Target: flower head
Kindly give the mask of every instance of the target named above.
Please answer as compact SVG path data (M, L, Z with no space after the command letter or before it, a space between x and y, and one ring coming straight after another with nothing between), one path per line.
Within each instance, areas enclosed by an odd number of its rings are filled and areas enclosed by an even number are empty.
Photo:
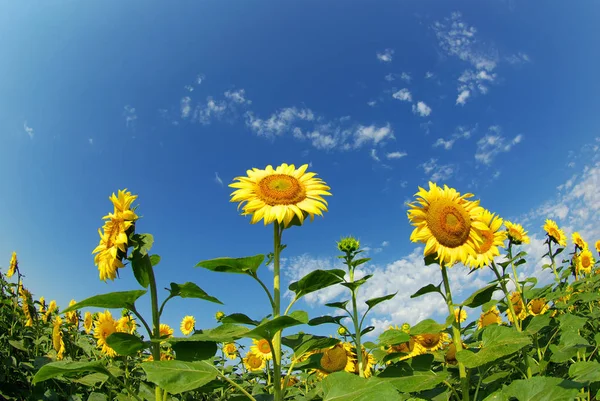
M65 351L65 346L63 338L63 335L61 327L62 323L62 319L58 316L56 316L53 324L52 339L53 347L57 353L57 360L62 360L64 356Z
M563 230L559 228L555 221L547 219L543 227L547 234L549 238L561 246L566 246L566 236Z
M30 291L26 289L21 286L19 289L19 295L21 298L22 304L22 308L25 318L26 323L25 326L28 327L32 327L34 318L37 318L37 315Z
M327 209L327 203L322 196L332 195L328 192L329 188L322 179L315 178L316 173L306 173L308 165L303 165L297 169L292 165L285 163L274 169L270 164L263 170L255 168L247 171L247 176L236 177L230 187L236 189L231 195L231 202L240 202L238 208L242 207L244 215L252 215L251 223L255 224L261 220L267 225L276 221L287 228L295 217L300 225L308 215L313 220L315 215L321 216Z
M39 300L40 307L39 308L39 312L40 314L44 314L46 312L46 308L45 297L43 296L41 296Z
M600 240L599 240L595 242L595 247L597 252L600 254Z
M223 351L226 357L232 360L236 358L237 356L238 351L237 347L235 343L231 342L232 343L225 343L223 347Z
M174 331L169 325L162 323L159 327L160 337L163 338L169 338L173 336Z
M126 315L121 317L117 322L116 327L118 332L133 334L135 331L137 327L135 320L128 314Z
M446 344L450 342L451 340L450 336L446 333L441 332L441 333L422 334L414 336L415 342L422 346L426 351L432 352L442 348Z
M483 241L475 246L476 256L469 255L467 262L471 267L480 268L489 265L495 257L500 255L499 248L504 248L504 242L507 236L506 232L499 229L502 227L503 221L500 217L484 209L481 213L481 221L485 224L487 229L477 231L482 240Z
M590 274L593 266L594 266L595 262L592 252L588 249L584 249L580 254L575 257L575 268L578 273L584 272L582 273Z
M93 316L91 312L87 311L86 310L84 317L84 328L86 333L88 334L92 331L93 327Z
M112 334L117 331L117 322L114 320L110 311L106 310L105 312L100 312L94 326L94 336L97 341L97 345L101 350L102 353L110 357L113 357L117 355L116 351L107 344L106 339Z
M77 310L73 310L73 311L65 313L65 317L67 322L78 327L79 322L79 318ZM70 307L76 304L76 300L72 299L69 304L69 308Z
M502 320L500 316L500 313L496 306L494 306L487 311L482 313L477 323L477 328L481 329L490 325L495 324L499 325L502 324Z
M181 332L185 335L189 335L190 334L194 331L195 323L195 318L192 316L185 316L182 320L180 327Z
M509 301L512 305L514 312L516 316L517 320L523 320L527 317L527 313L526 309L525 304L520 293L518 292L514 292L510 294ZM511 323L515 323L513 317L509 307L507 310L507 315L508 319Z
M588 245L583 239L579 233L580 232L574 232L572 235L572 240L573 242L579 250L587 249L588 247Z
M337 331L340 336L344 336L348 334L345 328L341 326L340 326Z
M351 236L348 237L342 238L338 243L337 241L337 246L339 251L345 253L352 253L358 251L360 247L360 241Z
M49 304L45 314L43 315L42 316L42 320L45 322L47 322L51 314L57 309L57 305L55 300L52 300Z
M268 360L272 359L272 351L268 341L264 339L257 340L253 339L253 344L250 348L251 352L261 358Z
M252 352L248 352L243 359L244 366L251 372L259 372L264 369L266 365L266 361L257 355Z
M549 306L545 298L539 298L535 299L532 299L528 304L528 309L531 315L535 316L543 314L549 309Z
M225 317L225 313L221 311L217 311L215 315L215 318L217 322L221 322L221 320Z
M12 252L12 253L9 265L9 269L7 270L6 277L9 278L13 276L15 272L18 268L18 263L17 256L16 252Z
M530 240L527 233L524 229L520 224L513 223L505 220L504 223L508 237L513 244L519 245L523 243L529 244Z
M464 309L460 308L455 308L454 311L455 320L460 323L464 322L467 318L467 313Z
M335 372L344 371L355 373L356 369L356 361L354 352L353 352L351 344L347 342L339 343L327 349L319 351L322 355L319 362L319 368L316 369L320 377L323 377Z

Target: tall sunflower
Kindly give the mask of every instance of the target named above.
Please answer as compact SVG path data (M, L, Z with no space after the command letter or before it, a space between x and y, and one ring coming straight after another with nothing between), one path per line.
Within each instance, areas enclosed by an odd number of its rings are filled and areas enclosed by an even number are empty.
M189 335L190 334L194 331L195 323L195 318L192 316L185 316L182 320L180 327L181 332L185 335Z
M63 322L59 316L56 316L53 324L52 339L53 347L57 353L57 360L61 360L64 358L65 348L61 326Z
M421 334L414 337L416 343L422 346L424 350L429 352L433 352L440 349L445 345L451 341L450 337L447 333L441 332L439 333Z
M250 351L246 355L243 359L244 366L251 372L260 372L264 369L266 365L266 361L262 358Z
M127 314L123 316L117 321L116 327L118 332L128 333L129 334L133 334L135 331L137 327L135 320L128 314Z
M580 232L574 232L572 235L572 240L573 242L579 250L587 249L588 247L588 245L583 239L579 233Z
M20 286L19 291L19 295L22 301L22 308L25 318L26 322L25 327L33 327L33 321L37 316L35 308L33 304L32 297L30 291Z
M566 236L563 230L559 228L555 221L547 219L543 227L547 234L553 241L562 246L566 246L567 242L566 240Z
M545 298L539 298L535 299L532 299L528 304L528 309L531 315L534 316L540 315L545 313L549 308L549 304L547 303Z
M16 271L18 267L18 263L17 256L16 252L12 252L8 270L7 269L6 277L9 278L13 276Z
M117 331L117 322L114 320L110 311L106 310L105 312L100 312L94 326L94 336L97 340L97 345L101 350L102 353L110 357L113 357L117 355L116 351L107 344L106 339L112 334Z
M480 220L488 227L484 230L477 230L478 234L482 238L483 242L476 245L475 250L476 256L469 255L467 262L471 267L480 268L489 265L495 257L500 255L499 247L504 247L504 242L507 236L506 231L501 231L500 229L504 221L498 216L484 209L481 214Z
M421 242L425 243L424 257L435 253L441 263L450 266L457 262L466 263L469 256L476 256L475 249L482 241L475 229L484 230L489 229L480 219L483 208L478 205L478 201L474 202L467 200L474 195L470 194L462 195L454 189L446 186L443 189L430 181L428 190L419 187L416 202L409 204L408 219L416 227L413 231L410 238L412 242Z
M79 323L79 318L77 309L73 311L65 313L65 317L67 322L78 327ZM69 304L69 308L70 307L76 304L76 300L72 299Z
M356 372L356 355L353 351L351 343L346 342L339 343L327 349L319 351L322 355L319 364L319 368L315 369L319 377L324 377L332 373L343 371L354 373Z
M482 313L477 323L477 328L481 329L490 325L495 324L499 325L502 324L502 320L500 316L500 313L496 306L494 306L487 311Z
M575 268L578 273L584 272L582 273L591 274L591 270L595 263L595 261L592 252L588 249L584 249L580 254L576 256L575 261Z
M264 360L268 360L272 359L272 351L268 341L264 339L257 340L253 339L253 344L250 348L251 352Z
M43 315L42 316L42 320L46 323L53 312L57 309L57 305L55 300L52 300L49 304L45 314Z
M247 171L247 176L236 177L229 187L237 189L231 194L231 202L239 202L239 207L243 208L243 215L252 215L251 221L252 225L263 219L265 226L277 220L284 227L288 227L295 217L301 225L306 216L310 216L312 222L315 214L321 216L327 209L327 203L323 197L332 195L327 191L331 188L320 178L315 178L316 173L305 173L309 165L305 164L296 169L294 165L283 164L274 169L270 164L263 170L255 168Z
M530 240L527 234L522 225L514 223L505 220L504 223L508 237L512 243L518 245L524 243L529 245Z

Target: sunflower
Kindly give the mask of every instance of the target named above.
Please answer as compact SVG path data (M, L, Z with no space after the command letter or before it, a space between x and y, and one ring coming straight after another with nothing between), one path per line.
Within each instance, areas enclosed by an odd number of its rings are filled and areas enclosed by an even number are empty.
M102 353L110 357L113 357L117 355L115 350L114 350L106 343L106 339L112 334L117 331L117 322L113 318L110 311L106 310L104 313L100 312L96 321L94 327L94 336L97 340L97 345L101 350Z
M363 367L364 377L367 378L371 377L372 373L372 369L376 362L375 357L370 353L362 346L362 361ZM354 373L358 375L360 374L359 369L358 361L357 360L356 353L354 353L356 361Z
M35 308L33 304L31 292L21 286L19 289L19 295L22 301L22 308L26 321L25 327L33 327L33 321L34 317L37 317Z
M440 262L450 266L459 261L465 263L469 255L476 256L475 248L482 241L475 229L484 230L489 228L479 220L483 209L475 202L468 201L472 194L461 195L454 189L446 186L442 189L434 183L429 182L429 191L419 187L419 191L416 195L417 201L409 205L408 217L412 225L416 226L410 237L411 241L425 243L424 257L435 253Z
M40 314L44 314L46 310L45 297L43 296L41 296L39 300L40 307L39 308L39 312Z
M509 299L512 304L515 313L518 320L522 320L527 317L527 313L524 302L519 292L514 292L510 295ZM512 314L509 307L506 312L508 319L511 323L514 323Z
M504 221L504 224L507 230L507 235L511 242L517 245L524 243L529 245L530 240L527 233L520 224L512 223L509 221Z
M469 255L467 262L471 267L480 268L489 265L495 257L500 255L499 247L504 247L504 242L507 236L506 231L501 231L500 229L504 221L498 216L484 209L481 215L480 220L487 226L486 230L476 230L483 241L483 242L475 247L476 256Z
M335 372L344 371L352 373L356 373L356 355L353 351L351 344L347 342L339 343L327 349L319 351L318 353L323 353L319 362L319 366L316 370L318 377L324 377Z
M174 331L169 325L162 323L164 324L160 324L159 329L160 337L163 338L169 338L173 336Z
M189 335L190 334L194 331L195 323L195 318L192 316L185 316L182 320L180 327L181 332L185 335Z
M268 341L264 339L257 340L253 339L253 344L250 348L251 352L256 355L264 359L264 360L268 360L272 359L272 353L271 348Z
M244 366L251 372L259 372L265 368L266 364L266 360L257 355L252 352L248 352L243 359Z
M163 361L173 360L175 359L171 353L161 351L160 356L160 360ZM145 359L145 361L154 361L153 355L149 355L148 358Z
M531 315L535 316L543 314L548 311L549 307L548 303L547 303L545 298L539 298L535 299L532 299L528 304L528 309Z
M456 365L458 362L456 358L456 347L454 343L452 341L449 346L444 357L446 363L450 365ZM467 345L463 343L463 345L462 343L463 349L467 349Z
M110 218L113 216L117 216L122 219L132 221L137 219L138 217L135 213L131 208L133 201L137 199L137 195L133 195L126 189L122 190L118 190L118 194L116 195L113 193L109 198L113 204L114 208L114 212L104 217L104 219Z
M455 308L454 310L454 314L456 322L460 323L464 322L467 318L467 313L464 309L460 308Z
M502 320L500 316L500 313L496 306L494 306L487 311L482 313L477 323L477 328L481 329L490 325L495 324L499 325L502 324Z
M388 346L386 350L387 354L394 353L402 353L407 354L399 358L400 362L401 361L412 358L415 356L423 354L428 351L419 343L415 341L414 337L411 337L408 342L403 343L396 345ZM391 363L391 360L386 363Z
M574 232L572 235L572 240L573 242L576 246L578 248L581 250L586 249L588 248L588 244L586 243L578 232Z
M92 331L93 327L93 315L90 313L92 312L86 311L84 317L84 328L86 333L88 334Z
M597 252L600 254L600 240L599 240L595 242L595 247Z
M566 236L563 230L558 227L555 221L547 219L543 227L547 234L553 241L562 246L566 246L567 242L566 241Z
M128 314L126 315L121 317L117 322L116 327L118 332L128 333L129 334L133 334L135 331L137 327L135 320L129 315Z
M12 252L12 253L8 270L7 269L6 277L9 278L13 276L18 267L17 255L16 252Z
M238 208L243 207L243 215L252 215L251 222L253 225L262 219L266 226L274 221L278 222L287 228L296 216L301 225L307 215L313 220L315 215L322 216L323 212L327 210L327 203L322 197L326 195L332 195L327 191L331 188L320 178L315 178L316 173L306 173L308 165L303 165L297 169L293 166L285 163L274 169L270 164L263 170L255 168L247 171L247 176L233 178L235 182L228 186L236 189L231 195L231 202L240 202Z
M78 327L79 322L79 318L77 310L73 310L73 311L65 313L65 318L67 322ZM69 308L70 307L76 304L76 300L72 299L69 304Z
M55 300L52 300L49 304L46 312L43 316L42 314L42 320L45 322L47 322L51 314L57 309L57 305Z
M287 383L286 388L289 387L291 387L298 383L299 383L299 379L293 376L289 376L287 379ZM286 377L282 377L281 380L281 386L283 387Z
M432 352L442 348L445 344L450 342L451 340L450 336L446 333L440 332L442 333L436 333L416 335L415 337L415 342L422 346L425 351Z
M595 261L592 252L588 249L584 249L580 254L576 256L575 261L575 266L578 273L582 272L587 274L591 274L591 270L595 263Z
M57 360L61 360L64 358L65 348L61 326L63 322L59 316L56 316L53 324L52 339L53 347L57 353Z
M232 343L225 343L223 346L223 351L226 357L232 360L236 358L237 356L238 351L237 347L235 343L231 342Z

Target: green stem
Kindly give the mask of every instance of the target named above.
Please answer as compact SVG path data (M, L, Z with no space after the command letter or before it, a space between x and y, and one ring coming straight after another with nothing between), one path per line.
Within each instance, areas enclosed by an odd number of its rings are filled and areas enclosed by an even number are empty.
M256 399L242 387L238 384L232 380L226 375L221 373L218 369L214 368L216 369L219 376L220 376L229 383L236 388L242 392L248 399L252 401L256 401Z
M273 261L274 267L273 296L273 320L280 316L280 305L281 301L280 292L280 262L281 240L283 229L276 220L273 224L274 226L274 257ZM273 387L274 389L274 401L282 401L281 374L281 330L277 330L273 339L273 357L274 379Z
M284 313L284 316L287 315L291 308L295 303L298 299L299 298L295 297L294 298L291 302L286 309Z
M352 304L353 308L352 313L352 319L354 324L355 334L355 342L357 358L359 374L360 377L364 377L362 348L361 347L361 329L358 317L357 303L356 298L356 289L352 289L351 293L352 297ZM350 283L354 283L354 268L348 259L349 265L349 269Z
M143 317L139 313L136 309L135 306L132 306L131 309L129 309L139 320L144 326L147 331L150 338L154 337L153 336L153 334L152 330Z
M445 296L449 314L449 316L454 316L454 309L449 281L446 268L442 263L440 263L445 291L446 296ZM463 363L459 361L458 363L460 380L462 389L462 401L469 401L470 396L469 393L469 381L468 381L466 369ZM461 335L458 322L456 319L452 319L453 341L457 353L463 350Z
M560 278L557 271L556 266L555 259L554 261L554 256L552 253L551 244L551 240L548 236L547 242L548 246L548 256L550 257L551 261L552 268L557 282L560 282Z
M272 308L273 310L275 306L273 298L270 292L262 280L259 279L257 275L253 274L250 275L261 285L262 289L263 288L269 299L270 304Z
M169 301L174 296L170 295L162 302L162 303L160 307L158 315L161 316L162 316L163 310L168 300Z
M116 381L117 382L127 390L132 397L139 401L143 401L142 400L131 388L131 387L121 380L112 374L113 373L108 372L109 377ZM158 393L159 392L155 393L158 394Z
M148 269L150 286L151 298L152 317L153 325L152 339L158 340L160 337L160 319L158 303L158 296L157 291L156 280L153 268ZM152 353L154 361L160 361L160 343L155 341L152 345ZM162 393L160 387L156 384L155 393L155 398L157 401L162 399Z

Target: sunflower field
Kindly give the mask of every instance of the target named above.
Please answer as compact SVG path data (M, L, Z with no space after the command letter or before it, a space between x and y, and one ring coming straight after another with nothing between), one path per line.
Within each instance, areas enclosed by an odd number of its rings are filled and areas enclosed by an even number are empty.
M356 237L342 237L336 246L346 269L315 270L288 286L292 301L282 304L281 264L284 242L286 230L296 229L328 211L329 185L306 168L283 164L277 167L254 168L233 180L231 199L252 224L262 222L273 227L272 252L244 257L221 257L199 261L195 267L224 274L245 275L263 290L271 308L257 316L217 313L215 327L198 330L194 316L185 316L178 328L184 336L175 336L175 330L162 322L166 305L174 298L191 298L219 304L223 303L195 283L157 283L154 269L160 269L160 256L152 253L153 235L144 232L137 210L137 196L124 189L109 197L113 210L104 217L97 247L92 251L100 280L112 282L120 269L131 269L139 286L130 290L94 295L61 309L54 301L31 295L23 276L27 269L13 252L7 268L0 271L0 400L137 400L156 401L179 400L365 400L521 400L597 400L600 396L600 267L596 259L600 250L600 241L589 244L576 232L569 239L552 219L544 225L546 251L543 268L553 273L552 283L538 283L537 277L524 277L523 268L529 261L521 246L529 242L528 229L516 222L509 222L485 208L472 195L430 182L427 188L419 188L412 203L408 204L408 223L415 227L409 240L423 244L425 265L439 265L439 275L410 297L434 294L444 299L446 320L426 319L414 325L398 322L377 336L366 335L375 329L364 322L372 308L393 298L397 292L367 300L365 307L356 302L362 286L371 276L355 277L356 268L368 262ZM495 278L459 303L454 301L447 269L489 269ZM313 317L296 306L304 296L331 286L343 286L345 301L326 304L332 313ZM263 264L273 270L273 283L261 281L257 272ZM140 314L139 298L149 292L151 315ZM331 336L309 334L311 326L328 326ZM467 309L480 315L468 323Z

